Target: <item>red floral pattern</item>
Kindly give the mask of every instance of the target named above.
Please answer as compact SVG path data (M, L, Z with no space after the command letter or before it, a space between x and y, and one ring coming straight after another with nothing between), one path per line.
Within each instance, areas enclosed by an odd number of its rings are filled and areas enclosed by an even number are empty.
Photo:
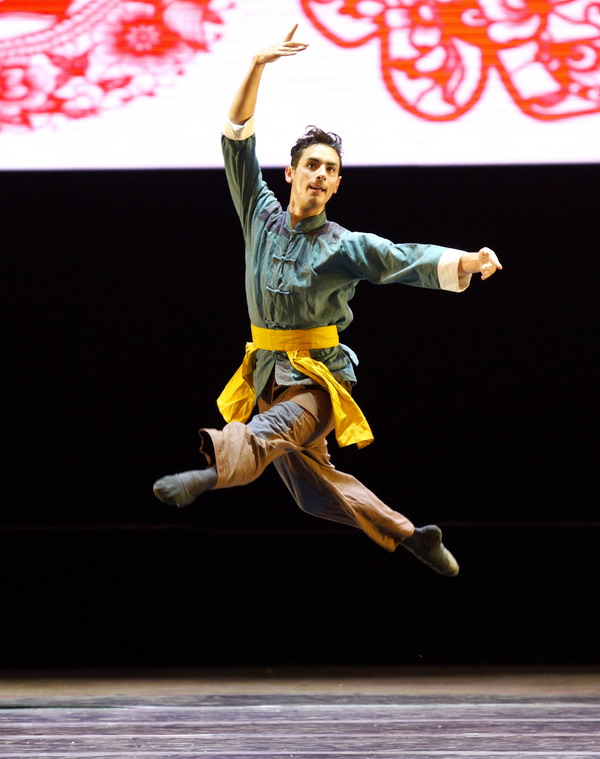
M507 90L523 113L540 120L555 120L600 112L600 2L596 0L301 0L304 11L316 28L331 41L344 48L353 48L377 39L380 47L382 75L388 90L402 107L421 118L433 121L455 120L472 108L481 96L492 68L498 72Z
M84 118L124 104L141 95L154 95L158 88L184 72L184 65L200 52L209 52L213 43L219 38L224 12L236 4L231 0L0 0L0 30L20 29L18 22L25 20L35 28L27 33L4 34L0 41L0 129L30 130L65 119Z

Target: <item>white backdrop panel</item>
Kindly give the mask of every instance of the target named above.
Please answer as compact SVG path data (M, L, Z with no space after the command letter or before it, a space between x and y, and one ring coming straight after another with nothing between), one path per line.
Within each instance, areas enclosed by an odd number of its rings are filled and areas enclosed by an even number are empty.
M550 2L543 16L540 2L502 4L495 1L388 0L103 0L0 0L0 169L220 168L219 134L232 97L255 51L280 39L298 21L297 39L311 43L307 51L266 67L256 116L260 158L265 167L285 164L290 145L309 123L338 133L344 138L345 162L350 165L425 165L596 162L600 160L600 13L593 1Z

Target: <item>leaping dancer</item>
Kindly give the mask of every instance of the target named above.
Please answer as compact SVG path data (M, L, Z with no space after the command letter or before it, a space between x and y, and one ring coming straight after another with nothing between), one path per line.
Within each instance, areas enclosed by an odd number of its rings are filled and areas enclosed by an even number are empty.
M339 445L367 445L373 438L370 427L350 393L356 381L354 351L339 342L339 336L353 319L348 303L361 279L376 284L402 283L421 287L461 292L469 286L472 273L480 273L484 281L502 268L495 252L485 247L475 254L430 244L396 244L374 234L350 231L327 219L325 209L330 198L340 189L343 150L339 136L311 126L295 143L284 175L290 187L289 205L285 211L264 182L255 152L254 115L261 78L267 64L305 51L308 45L294 40L295 26L281 43L257 53L232 103L222 140L225 167L231 195L243 229L246 263L246 290L252 336L242 364L217 401L227 424L221 429L200 429L201 449L209 466L164 477L154 483L154 493L161 501L181 507L189 505L205 491L249 484L272 462L300 508L311 515L359 528L390 553L401 545L441 575L456 576L460 566L442 542L441 529L434 524L416 528L408 518L388 506L354 477L338 470L331 464L325 437L334 430Z

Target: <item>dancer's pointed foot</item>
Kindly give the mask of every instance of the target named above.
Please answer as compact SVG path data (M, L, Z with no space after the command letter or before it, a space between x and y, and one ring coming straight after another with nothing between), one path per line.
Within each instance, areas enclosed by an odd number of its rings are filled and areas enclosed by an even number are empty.
M208 469L188 471L163 477L154 483L153 492L158 499L165 503L179 507L189 506L201 493L215 486L217 479L215 467L209 467Z
M459 566L455 558L444 546L442 542L442 530L436 525L429 525L416 529L412 536L404 540L401 545L435 571L443 575L450 577L456 576L459 572Z

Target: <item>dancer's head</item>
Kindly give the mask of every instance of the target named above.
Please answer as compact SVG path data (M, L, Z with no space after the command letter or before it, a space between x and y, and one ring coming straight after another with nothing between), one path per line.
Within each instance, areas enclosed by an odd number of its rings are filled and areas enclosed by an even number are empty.
M291 163L285 169L286 181L291 185L290 198L290 209L299 219L320 214L333 194L337 192L341 179L341 138L336 134L326 132L314 126L309 126L303 136L297 140L291 151Z
M304 151L309 147L316 144L321 144L330 146L337 152L339 163L339 173L341 173L342 163L342 141L340 136L332 132L327 132L313 125L306 127L305 134L298 138L291 150L291 164L295 169Z

